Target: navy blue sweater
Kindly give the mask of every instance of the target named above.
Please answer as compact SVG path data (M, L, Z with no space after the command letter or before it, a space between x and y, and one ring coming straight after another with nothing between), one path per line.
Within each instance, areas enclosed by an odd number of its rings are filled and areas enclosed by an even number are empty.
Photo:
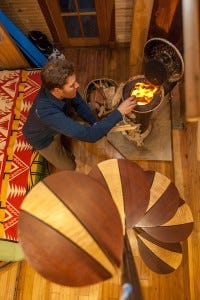
M90 109L78 93L75 98L59 100L50 93L44 88L42 87L31 108L27 120L22 129L23 133L27 140L35 149L39 150L48 146L53 140L54 136L58 133L83 141L90 142L95 142L101 138L117 123L122 119L122 115L117 109L105 118L99 121L96 120ZM85 124L80 124L72 119L69 114L71 109L72 106L80 117L89 123L91 125Z

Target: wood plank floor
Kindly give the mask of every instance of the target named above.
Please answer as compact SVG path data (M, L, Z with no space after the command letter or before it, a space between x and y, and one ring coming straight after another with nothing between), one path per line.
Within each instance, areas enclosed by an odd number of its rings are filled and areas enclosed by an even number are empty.
M186 124L184 129L180 130L173 130L172 134L173 150L173 162L155 161L135 161L146 170L148 169L160 172L167 176L176 183L181 195L191 207L195 222L194 230L188 241L183 243L184 252L182 265L174 273L167 275L159 275L152 272L145 266L139 255L135 238L131 234L131 244L144 300L196 300L200 299L200 287L198 280L200 265L199 251L200 246L200 163L196 160L196 124ZM25 263L27 262L16 263L0 272L0 300L64 300L115 300L119 299L120 287L120 274L113 279L97 285L91 286L86 288L76 289L64 287L49 282L44 279ZM93 48L87 49L82 48L80 49L68 49L65 51L66 57L73 61L76 68L77 78L81 85L80 92L83 93L85 87L89 81L95 78L104 77L112 78L118 82L128 80L129 48L108 49L102 48L97 49ZM78 170L82 172L87 173L94 164L109 158L120 158L121 156L104 138L95 144L79 142L74 142L73 147L78 163Z

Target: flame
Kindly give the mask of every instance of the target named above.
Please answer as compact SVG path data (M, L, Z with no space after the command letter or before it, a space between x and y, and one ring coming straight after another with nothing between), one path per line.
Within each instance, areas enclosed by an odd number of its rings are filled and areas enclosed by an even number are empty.
M136 84L132 90L131 91L131 96L135 96L137 99L137 105L145 105L151 102L154 96L154 95L158 89L158 87L150 84L142 83L136 83Z

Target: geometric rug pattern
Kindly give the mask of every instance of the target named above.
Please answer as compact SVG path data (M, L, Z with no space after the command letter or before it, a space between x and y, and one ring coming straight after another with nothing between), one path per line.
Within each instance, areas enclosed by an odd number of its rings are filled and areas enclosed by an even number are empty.
M41 86L40 74L40 70L18 70L6 71L0 71L0 260L17 260L16 253L20 251L17 249L15 252L13 243L18 247L17 226L20 206L28 191L40 180L49 173L46 162L27 142L22 133L22 127L28 115L31 106ZM9 244L12 250L9 255Z

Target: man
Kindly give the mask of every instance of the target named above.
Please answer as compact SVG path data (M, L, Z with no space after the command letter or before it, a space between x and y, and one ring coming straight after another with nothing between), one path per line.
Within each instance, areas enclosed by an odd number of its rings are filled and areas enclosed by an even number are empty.
M65 149L61 142L61 135L87 142L95 142L108 133L111 128L115 126L118 122L122 120L123 115L128 114L136 104L132 96L122 103L109 115L105 118L99 121L96 120L92 112L85 102L77 92L79 85L76 79L73 64L65 59L51 59L44 67L41 73L42 86L31 108L26 122L23 127L23 133L29 143L58 170L74 170L76 166L75 160L70 152ZM79 116L89 124L79 124L70 117L70 111L73 107Z

